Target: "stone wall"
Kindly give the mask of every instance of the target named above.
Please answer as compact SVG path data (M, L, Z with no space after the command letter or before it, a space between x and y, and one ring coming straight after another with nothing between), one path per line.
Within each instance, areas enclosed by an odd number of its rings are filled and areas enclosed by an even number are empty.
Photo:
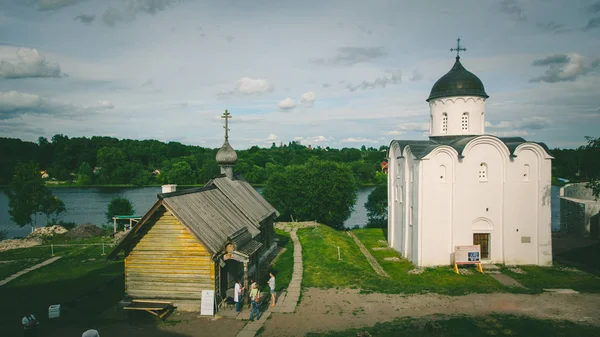
M576 184L569 184L560 189L561 216L560 223L561 231L564 231L582 236L590 236L590 226L592 217L597 216L600 211L600 201L595 201L591 189L585 188L585 183L578 183Z
M566 197L575 199L594 200L594 197L591 189L585 187L586 183L575 183L571 184L568 184L561 188L560 197Z

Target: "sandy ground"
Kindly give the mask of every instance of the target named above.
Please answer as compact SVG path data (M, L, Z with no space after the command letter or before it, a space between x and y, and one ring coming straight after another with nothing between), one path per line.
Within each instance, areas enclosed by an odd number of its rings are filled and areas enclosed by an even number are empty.
M544 319L562 319L578 322L585 322L589 324L600 325L600 294L577 294L573 295L544 293L539 295L495 294L474 294L457 297L444 296L432 294L420 295L411 295L359 294L357 290L343 290L310 288L303 293L301 303L294 314L275 314L265 323L263 336L302 336L308 332L322 332L332 330L341 330L373 325L378 322L390 321L394 319L408 316L418 317L436 314L450 314L483 315L491 313L521 314Z

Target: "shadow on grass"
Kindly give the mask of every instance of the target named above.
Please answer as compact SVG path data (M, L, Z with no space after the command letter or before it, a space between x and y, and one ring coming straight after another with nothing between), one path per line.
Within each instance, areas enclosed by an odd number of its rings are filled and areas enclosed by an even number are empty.
M573 336L590 337L600 335L600 327L575 323L567 321L545 320L513 315L490 315L477 317L463 316L451 316L435 315L422 318L403 318L388 322L379 323L369 327L339 331L333 331L317 334L309 333L305 336L326 336L331 337L354 336L412 336L442 336L446 337L457 336L504 336L508 335L525 336Z
M277 259L269 271L273 271L276 279L276 291L279 292L283 289L287 288L292 277L294 264L294 260L293 255L294 251L293 246L293 242L291 239L290 234L284 231L276 229L275 232L278 239L278 246L286 249ZM268 272L264 274L268 276Z
M600 277L600 259L598 258L600 255L600 243L598 243L585 247L575 248L561 254L559 254L555 257L557 261L563 264L578 268L594 274Z

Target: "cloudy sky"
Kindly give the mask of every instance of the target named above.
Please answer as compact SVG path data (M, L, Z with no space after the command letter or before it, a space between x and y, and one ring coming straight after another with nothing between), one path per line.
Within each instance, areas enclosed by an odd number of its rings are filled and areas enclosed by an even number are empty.
M519 136L554 147L573 148L585 143L584 136L600 136L600 1L534 0L439 0L417 1L385 0L251 0L0 0L0 136L31 140L60 133L70 137L99 135L138 139L154 139L213 147L221 146L223 133L220 115L227 108L232 114L230 139L234 149L297 140L313 146L351 147L388 145L392 139L427 139L429 108L425 101L434 82L452 67L455 55L448 50L456 45L457 36L468 50L460 55L463 65L482 79L488 94L486 132L502 136Z

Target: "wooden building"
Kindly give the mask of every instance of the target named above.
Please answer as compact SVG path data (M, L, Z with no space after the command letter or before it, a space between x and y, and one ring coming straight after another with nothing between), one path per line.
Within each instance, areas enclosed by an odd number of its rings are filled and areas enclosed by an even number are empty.
M123 251L125 255L125 291L128 298L136 299L173 301L180 310L199 311L202 290L214 290L217 304L225 300L227 291L233 288L236 280L241 278L247 286L249 278L262 279L259 273L262 264L267 262L276 250L274 238L273 221L279 214L250 184L238 176L233 176L232 167L238 157L229 144L226 133L225 142L217 154L217 161L221 166L222 176L213 179L203 187L158 194L158 200L153 206L119 243L108 257L113 258ZM174 185L168 185L168 189L173 189Z

